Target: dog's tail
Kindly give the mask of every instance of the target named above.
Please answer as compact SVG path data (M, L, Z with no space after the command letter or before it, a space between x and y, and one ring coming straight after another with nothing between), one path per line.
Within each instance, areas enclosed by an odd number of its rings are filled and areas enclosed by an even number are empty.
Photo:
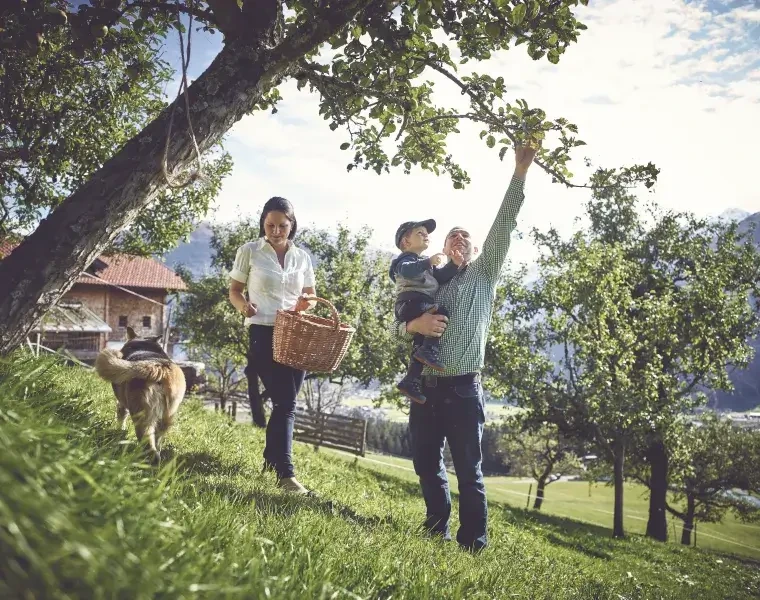
M124 383L134 379L142 379L153 382L161 383L171 375L173 365L169 362L143 361L128 361L123 359L120 351L112 349L104 349L98 356L95 363L95 369L100 377L112 383Z

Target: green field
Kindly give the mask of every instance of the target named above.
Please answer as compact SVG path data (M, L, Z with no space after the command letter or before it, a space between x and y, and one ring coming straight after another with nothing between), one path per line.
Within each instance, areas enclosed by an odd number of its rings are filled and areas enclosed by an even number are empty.
M604 529L603 535L612 535L613 488L604 484L595 484L591 486L585 482L558 481L547 486L541 514L565 517ZM721 523L697 523L697 547L741 555L760 560L760 524L744 524L730 515ZM486 484L489 500L524 509L532 492L530 506L535 495L535 483L529 480L509 477L486 477ZM627 484L625 492L625 528L628 533L643 535L646 529L648 509L648 491L640 484ZM362 466L415 482L417 481L411 460L379 454L369 453L359 460ZM670 542L680 543L681 529L678 519L670 519ZM327 450L346 460L354 460L353 456L346 453ZM451 472L449 476L452 487L456 490L456 476Z
M506 406L500 403L490 402L486 404L486 415L487 421L499 419L513 411L518 410L511 406ZM408 410L384 405L380 408L383 412L383 417L389 420L403 422L408 421ZM371 401L365 398L352 397L343 400L342 405L351 408L372 406Z
M409 464L372 457L397 466L350 460L297 443L293 453L300 480L316 491L316 497L292 497L279 492L271 475L261 473L262 432L203 408L200 402L190 398L182 407L176 427L170 434L162 468L147 466L131 434L116 430L111 389L89 373L55 364L49 359L11 363L0 361L0 598L142 598L413 599L596 599L603 600L760 598L760 564L744 555L654 543L636 534L624 540L611 540L606 529L561 516L534 513L519 508L526 485L505 479L490 481L490 548L473 557L456 546L420 536L423 505L412 473L397 467ZM549 490L547 509L557 510L559 491L573 493L557 484ZM605 507L605 489L592 489L592 500ZM586 508L581 518L604 524L605 518L588 517ZM728 538L734 530L719 529ZM583 488L577 488L578 507Z

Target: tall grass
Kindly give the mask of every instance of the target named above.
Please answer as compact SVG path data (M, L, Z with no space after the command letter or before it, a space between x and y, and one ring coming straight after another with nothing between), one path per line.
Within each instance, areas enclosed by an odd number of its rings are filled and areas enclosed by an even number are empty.
M179 421L168 437L167 458L160 468L148 466L132 434L115 428L114 401L110 387L84 371L59 364L52 359L32 359L19 355L0 363L0 598L403 598L416 599L465 598L595 599L682 598L760 598L760 572L757 565L703 551L655 544L640 537L616 542L583 525L561 518L532 518L528 513L491 504L491 547L478 557L458 550L456 544L427 539L419 533L423 505L415 484L360 468L297 444L295 461L299 479L318 493L310 498L286 496L275 487L272 476L261 472L262 433L205 410L191 398L181 407Z

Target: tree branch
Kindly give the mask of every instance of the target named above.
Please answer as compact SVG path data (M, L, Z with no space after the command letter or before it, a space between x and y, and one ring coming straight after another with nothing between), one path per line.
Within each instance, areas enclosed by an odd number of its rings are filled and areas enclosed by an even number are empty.
M25 162L29 160L29 150L23 147L14 147L12 148L4 148L0 149L0 163L5 162L11 162L20 161Z
M206 0L215 18L219 30L228 38L235 38L239 34L242 22L242 11L235 0Z
M218 22L213 13L208 10L203 10L183 4L173 4L162 2L155 2L148 0L139 0L130 3L125 10L131 7L151 8L155 8L172 13L180 12L187 15L191 15L196 18L205 23L220 29Z

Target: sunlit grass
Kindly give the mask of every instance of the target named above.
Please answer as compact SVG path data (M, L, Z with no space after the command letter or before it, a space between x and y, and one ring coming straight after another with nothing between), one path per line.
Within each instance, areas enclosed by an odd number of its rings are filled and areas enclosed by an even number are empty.
M569 518L606 529L606 535L612 535L613 488L602 483L589 484L581 481L558 481L547 486L545 499L541 510L543 514ZM721 523L698 523L697 532L698 547L760 560L760 523L743 523L729 514ZM520 508L531 508L536 491L536 483L524 478L506 477L486 477L486 486L489 500ZM642 485L628 483L625 492L625 516L624 523L627 533L635 535L645 534L648 511L648 492ZM417 481L411 460L403 458L367 452L366 458L360 460L362 466L413 482ZM681 532L681 522L673 517L668 519L670 543L680 544ZM326 450L333 453L336 457L351 461L354 457L345 453ZM456 476L451 472L449 476L453 489L456 489Z
M756 565L702 550L655 544L639 537L614 542L600 529L555 516L538 515L497 503L491 504L491 547L479 557L460 551L457 546L419 536L423 505L415 482L377 472L298 443L294 454L299 479L318 493L314 498L287 497L278 491L271 476L261 473L262 432L204 409L192 399L182 406L177 426L168 435L167 459L160 470L146 465L131 433L116 431L111 388L86 372L45 361L21 360L0 366L0 597L19 598L520 598L528 599L751 598L760 594L760 575Z

